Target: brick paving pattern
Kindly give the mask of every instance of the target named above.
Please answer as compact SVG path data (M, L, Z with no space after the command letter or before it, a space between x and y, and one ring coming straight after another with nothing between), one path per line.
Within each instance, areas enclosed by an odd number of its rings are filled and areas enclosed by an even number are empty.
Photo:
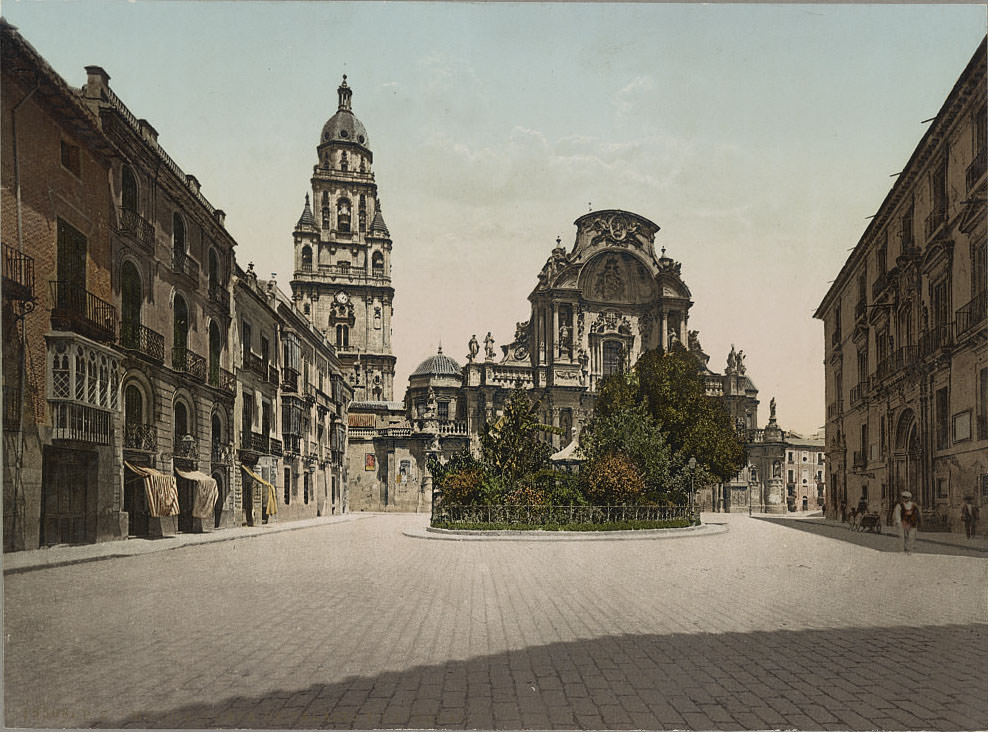
M5 721L8 726L83 727L649 729L985 729L988 725L988 631L985 601L988 559L947 550L909 556L745 516L706 516L731 526L726 534L661 541L585 542L450 542L406 537L401 531L424 521L421 516L377 515L366 519L162 552L8 575L4 579Z

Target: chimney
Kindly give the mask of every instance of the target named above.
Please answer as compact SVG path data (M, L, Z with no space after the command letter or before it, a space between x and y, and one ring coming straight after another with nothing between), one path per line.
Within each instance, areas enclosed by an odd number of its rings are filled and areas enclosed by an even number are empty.
M85 92L86 98L101 100L106 99L102 91L109 88L109 74L100 66L93 65L84 67L87 73L87 82Z

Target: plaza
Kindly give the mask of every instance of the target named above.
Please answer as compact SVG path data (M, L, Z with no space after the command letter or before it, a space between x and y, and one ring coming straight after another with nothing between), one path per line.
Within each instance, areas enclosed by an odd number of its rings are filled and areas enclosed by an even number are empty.
M704 514L704 522L725 524L726 532L671 540L456 542L409 537L403 532L425 526L424 516L359 513L267 534L264 527L232 530L228 540L44 568L24 552L20 571L8 566L4 580L6 725L15 727L316 728L983 729L988 724L984 547L926 539L913 556L900 554L892 537L857 534L828 524L733 514ZM155 542L130 539L135 548Z

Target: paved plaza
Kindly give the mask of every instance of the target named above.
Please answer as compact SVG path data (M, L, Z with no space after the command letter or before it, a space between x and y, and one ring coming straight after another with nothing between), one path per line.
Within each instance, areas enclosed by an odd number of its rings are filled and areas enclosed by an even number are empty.
M4 578L5 721L7 726L82 727L366 728L977 729L988 728L988 631L985 592L988 564L985 553L921 543L919 554L894 553L894 540L808 523L708 514L705 521L727 523L728 532L670 540L457 542L416 538L402 533L426 523L421 515L368 515L271 534L8 574Z

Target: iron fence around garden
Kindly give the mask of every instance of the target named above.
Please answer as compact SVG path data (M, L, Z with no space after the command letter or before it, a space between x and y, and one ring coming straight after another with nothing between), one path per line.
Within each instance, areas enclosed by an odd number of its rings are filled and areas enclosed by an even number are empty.
M613 522L644 521L661 521L685 519L697 522L699 517L697 509L691 506L628 505L608 506L573 505L463 505L439 503L433 506L432 523L482 523L548 525L583 524L603 524Z

